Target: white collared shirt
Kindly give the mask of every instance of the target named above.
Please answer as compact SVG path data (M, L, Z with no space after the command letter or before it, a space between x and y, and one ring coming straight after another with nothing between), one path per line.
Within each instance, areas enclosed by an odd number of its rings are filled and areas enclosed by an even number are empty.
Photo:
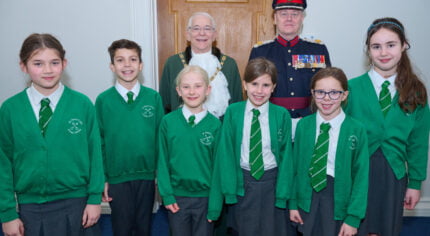
M58 87L54 92L47 96L46 96L42 94L34 87L33 82L31 85L26 91L28 97L33 110L37 121L39 121L39 113L41 106L41 101L43 98L47 98L51 101L49 105L52 111L53 112L54 112L59 101L64 91L64 85L60 82Z
M241 168L246 170L250 170L249 159L250 132L253 115L252 109L258 109L260 112L259 119L262 137L262 150L264 166L264 169L267 170L277 167L276 159L271 149L271 142L269 122L269 101L259 107L254 107L251 102L247 99L245 110L244 119L243 134L241 148L241 157L240 162Z
M332 119L328 121L324 120L325 119L321 116L319 111L317 112L316 119L316 136L315 143L317 142L318 136L320 132L320 127L321 123L330 123L329 138L329 146L327 162L327 175L329 175L333 177L335 177L335 168L336 152L338 140L339 139L340 129L342 124L345 119L345 114L342 109L341 111L337 116Z
M202 111L196 114L193 114L188 107L184 104L182 108L182 112L186 120L188 121L189 117L192 115L196 116L195 117L194 124L196 125L206 116L208 111L205 109Z
M128 101L128 97L127 94L129 91L122 85L117 81L116 80L115 87L118 92L123 98L126 102ZM140 84L137 82L130 91L133 92L133 100L136 100L136 98L138 95L140 91Z
M395 74L389 77L390 78L385 78L378 73L372 68L368 73L369 76L371 80L378 98L379 98L379 95L382 89L382 85L385 81L389 80L390 84L388 88L390 92L391 96L392 100L393 99L396 92L395 81L397 74Z

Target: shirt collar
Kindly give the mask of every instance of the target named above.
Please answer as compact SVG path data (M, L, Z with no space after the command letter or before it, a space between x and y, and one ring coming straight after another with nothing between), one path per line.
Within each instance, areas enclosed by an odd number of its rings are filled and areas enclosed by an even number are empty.
M395 84L394 85L397 74L395 74L389 77L390 78L385 78L375 71L373 67L368 73L375 88L379 88L379 91L382 87L383 82L387 81L388 80L390 82L389 89L394 88Z
M289 46L290 47L294 47L299 41L299 37L298 35L294 38L291 40L287 40L285 39L280 35L277 36L277 41L282 45L285 47Z
M186 120L188 120L188 119L191 115L195 115L196 119L195 118L195 123L197 123L205 117L208 111L205 109L202 111L196 114L193 114L188 107L184 104L182 108L182 112Z
M316 122L318 129L322 122L323 123L330 123L330 125L331 129L336 130L340 129L340 127L346 116L342 109L341 110L341 111L337 116L332 119L328 121L324 120L325 119L321 116L319 110L317 113L316 118Z
M43 98L47 98L50 100L50 104L51 108L55 108L57 105L59 101L64 90L64 86L60 81L59 86L51 95L46 96L42 94L35 88L33 82L29 88L29 95L33 102L33 104L40 104L40 102Z
M245 107L246 112L248 112L252 113L252 109L257 109L259 110L261 115L268 114L269 103L268 101L264 104L258 107L256 107L251 103L249 99L248 99L246 103L246 109Z
M121 96L126 100L128 100L127 94L129 91L122 85L117 81L116 80L115 87L116 89ZM134 93L133 97L134 101L138 95L140 91L140 84L137 82L130 91Z

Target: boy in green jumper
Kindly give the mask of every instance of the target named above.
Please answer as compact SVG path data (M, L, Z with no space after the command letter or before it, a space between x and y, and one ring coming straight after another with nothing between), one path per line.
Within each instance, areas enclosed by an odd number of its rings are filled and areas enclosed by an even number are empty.
M150 235L151 230L152 210L154 200L156 155L157 150L156 140L159 123L164 113L161 98L157 92L138 83L138 77L143 67L141 56L141 48L137 43L124 39L113 41L108 50L110 54L111 61L110 68L116 74L117 80L114 86L100 94L96 101L96 107L102 139L102 144L106 181L103 197L103 201L109 202L112 211L111 216L114 235Z
M172 235L213 235L213 225L210 220L214 218L210 214L212 206L221 207L222 203L220 192L215 190L212 184L212 174L214 159L214 153L221 122L204 108L203 104L210 91L209 80L206 72L198 66L186 66L179 74L176 81L178 94L184 100L184 106L166 115L160 124L159 137L159 155L157 171L158 185L164 204L168 210L169 223Z
M96 226L101 210L100 205L104 182L99 130L93 104L86 96L70 89L60 82L61 76L66 66L65 51L59 41L50 34L31 34L23 43L20 53L20 68L31 78L31 86L5 101L0 110L0 146L6 156L0 156L0 216L4 235L100 235L100 229ZM18 202L19 214L16 210L16 202Z

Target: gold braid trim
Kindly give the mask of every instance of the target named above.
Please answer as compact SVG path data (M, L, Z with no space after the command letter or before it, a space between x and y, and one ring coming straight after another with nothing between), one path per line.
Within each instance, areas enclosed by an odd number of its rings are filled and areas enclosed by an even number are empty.
M226 55L222 55L220 63L220 67L217 67L217 69L213 75L209 78L209 81L213 81L216 76L222 68L227 58ZM184 67L188 66L188 64L186 62L183 52L179 53L179 56Z

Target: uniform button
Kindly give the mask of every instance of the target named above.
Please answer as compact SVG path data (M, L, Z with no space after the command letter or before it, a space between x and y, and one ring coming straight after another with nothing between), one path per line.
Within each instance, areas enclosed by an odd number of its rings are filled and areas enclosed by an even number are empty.
M288 66L291 66L291 63L289 61Z
M295 109L291 109L291 111L295 111Z
M312 69L313 72L315 72L315 69Z
M291 50L289 48L288 53L291 53Z
M292 76L291 78L289 78L290 81L294 81L293 80Z
M292 95L290 96L294 96L294 92L289 93Z

